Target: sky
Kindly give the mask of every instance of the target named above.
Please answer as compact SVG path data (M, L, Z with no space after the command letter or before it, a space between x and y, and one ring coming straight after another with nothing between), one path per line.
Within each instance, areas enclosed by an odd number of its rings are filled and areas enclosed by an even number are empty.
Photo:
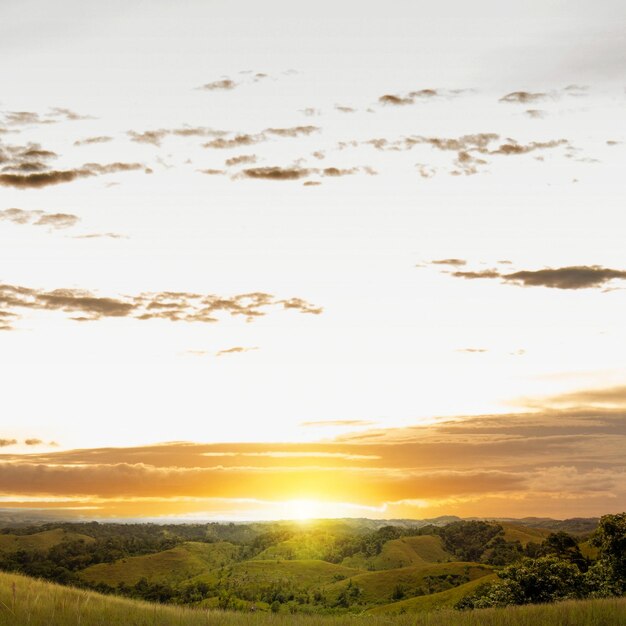
M3 404L0 421L0 509L41 510L88 518L264 519L317 517L592 516L626 507L626 366L624 214L626 6L616 0L497 2L317 2L314 7L280 1L108 2L4 0L0 8L0 360Z

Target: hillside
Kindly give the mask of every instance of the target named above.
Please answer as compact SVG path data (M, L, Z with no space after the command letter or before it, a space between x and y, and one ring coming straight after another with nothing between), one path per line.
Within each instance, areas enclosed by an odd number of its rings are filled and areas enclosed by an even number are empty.
M347 566L370 570L383 570L422 565L453 560L455 558L443 548L441 538L434 535L404 537L389 541L385 543L380 554L372 557L366 557L360 554L344 559L343 564Z
M238 547L227 542L212 543L186 542L172 549L142 556L129 557L112 562L93 565L80 572L81 578L91 583L103 583L111 587L116 587L121 583L133 585L143 578L152 583L177 583L191 578L209 570L215 569L233 562L238 552Z
M82 541L88 543L95 542L92 537L79 533L69 531L58 528L27 535L5 534L0 534L0 552L10 553L22 550L48 550L53 547L60 544L75 541Z
M493 568L475 563L455 562L403 568L365 573L354 576L348 580L335 583L323 589L326 596L332 599L336 599L342 591L347 590L351 585L359 588L359 602L363 604L371 604L388 603L402 598L418 595L431 594L467 583L492 574Z
M473 593L478 586L483 583L497 578L496 574L492 574L487 576L477 578L469 582L447 590L436 593L410 598L370 609L367 613L378 614L399 614L425 612L447 608L453 608L456 603L464 597Z
M557 624L574 626L618 626L626 622L626 599L597 600L561 603L553 605L539 605L465 612L439 611L434 613L398 615L337 616L329 617L282 614L254 613L245 614L217 611L208 611L159 605L119 598L65 587L13 574L0 573L0 626L149 626L265 626L357 626L364 624L371 626L505 626L553 626Z

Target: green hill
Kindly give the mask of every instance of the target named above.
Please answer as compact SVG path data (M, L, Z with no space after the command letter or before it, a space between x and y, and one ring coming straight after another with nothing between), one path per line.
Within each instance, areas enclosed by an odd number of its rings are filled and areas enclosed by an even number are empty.
M433 613L398 615L339 616L335 617L261 613L237 613L192 609L134 601L61 586L17 575L0 572L0 626L262 626L358 626L362 624L370 626L490 626L617 626L626 623L626 599L620 599L563 602L551 605L536 605L462 612L442 610Z
M447 608L452 608L460 600L464 597L473 593L478 586L483 583L497 578L496 574L491 574L486 576L480 577L466 583L441 592L416 597L373 608L366 612L371 613L398 614L410 612L425 612Z
M384 570L400 568L410 566L426 565L439 562L446 562L455 558L443 548L441 537L434 535L424 535L422 536L410 536L388 541L384 544L380 555L369 557L359 554L344 559L342 565L371 570Z
M508 522L501 522L500 524L504 529L504 534L503 538L507 541L518 541L524 546L531 542L539 544L554 531L542 528L532 528Z
M454 562L403 568L364 573L343 581L332 584L324 589L325 595L331 599L336 599L342 591L351 586L359 587L359 604L375 604L392 602L404 596L409 597L434 593L491 575L493 571L491 567L475 563Z
M220 573L215 571L196 577L194 581L203 581L215 584L219 576L228 583L229 588L234 589L241 588L252 594L261 587L277 584L300 589L310 589L348 578L362 571L318 560L253 560L237 563Z
M323 559L324 555L335 545L337 537L334 535L326 533L317 532L315 533L302 533L288 540L278 543L267 548L256 556L254 560L284 559L282 560L309 560L313 559L318 560Z
M192 542L185 542L171 549L153 554L125 558L109 563L102 563L88 567L79 573L82 578L91 583L104 583L114 588L121 582L134 586L142 577L149 582L165 582L174 584L233 562L239 551L239 547L227 542L210 543Z
M65 530L60 528L26 535L6 534L0 534L0 552L10 553L25 550L29 551L40 550L45 551L61 543L76 541L83 541L87 543L93 543L94 539L86 535Z

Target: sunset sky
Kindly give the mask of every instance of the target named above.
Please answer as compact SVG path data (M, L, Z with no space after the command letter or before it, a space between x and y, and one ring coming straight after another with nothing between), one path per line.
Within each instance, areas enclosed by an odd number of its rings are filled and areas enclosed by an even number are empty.
M618 0L441 1L319 2L190 0L185 2L3 0L0 6L0 358L0 509L52 509L67 516L205 519L261 519L314 517L591 516L626 509L626 124L626 5Z

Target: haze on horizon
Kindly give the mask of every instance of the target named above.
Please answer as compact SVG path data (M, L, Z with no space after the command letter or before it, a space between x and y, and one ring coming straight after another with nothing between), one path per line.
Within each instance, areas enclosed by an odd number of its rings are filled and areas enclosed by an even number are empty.
M624 190L626 86L624 82L626 7L619 1L463 2L320 3L306 9L285 1L168 3L7 0L0 12L0 246L0 353L3 405L0 427L0 508L56 510L69 516L238 519L290 517L589 516L620 510L626 505L626 440Z

